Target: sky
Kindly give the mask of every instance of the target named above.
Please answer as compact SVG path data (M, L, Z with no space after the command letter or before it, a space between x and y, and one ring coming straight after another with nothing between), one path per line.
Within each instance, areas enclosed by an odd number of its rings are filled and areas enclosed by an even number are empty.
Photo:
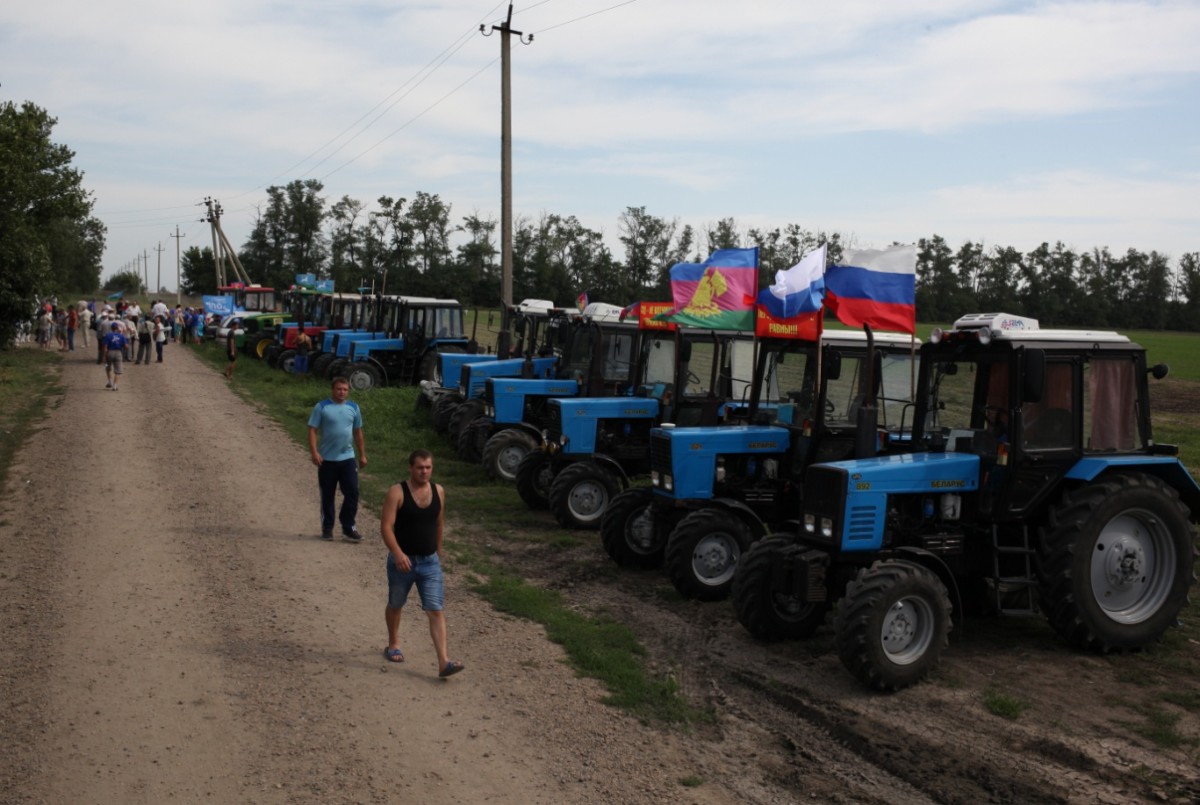
M896 0L516 0L511 25L534 41L511 48L514 214L573 216L599 232L620 260L619 215L630 206L701 229L732 217L742 231L797 225L812 231L838 231L854 248L878 248L940 234L954 250L968 241L1027 250L1058 241L1076 250L1159 251L1172 259L1200 249L1200 2ZM43 0L0 5L0 101L32 101L58 119L52 139L71 148L108 235L102 276L139 268L154 286L175 290L176 246L212 246L201 203L208 196L221 202L223 230L235 247L245 243L269 186L315 177L330 205L346 195L376 210L375 199L432 193L451 205L453 223L471 215L500 218L500 36L479 33L503 21L509 5L485 0L287 0L223 0L167 5L146 0Z

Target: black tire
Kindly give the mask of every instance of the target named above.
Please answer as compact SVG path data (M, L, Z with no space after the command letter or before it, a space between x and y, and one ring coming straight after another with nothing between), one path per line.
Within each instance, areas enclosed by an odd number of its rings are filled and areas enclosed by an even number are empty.
M677 591L685 597L708 601L721 600L729 595L738 561L742 553L749 549L753 536L746 523L729 511L722 509L702 509L685 516L672 531L667 541L664 556L665 569Z
M441 360L437 357L439 353L450 353L461 354L465 352L464 348L456 345L438 346L436 353L432 351L426 353L422 358L418 380L431 380L436 387L446 387L441 369ZM432 360L432 368L427 371L426 362Z
M1041 573L1040 598L1049 623L1066 642L1080 648L1103 652L1134 650L1158 639L1176 620L1187 600L1195 558L1194 533L1187 508L1175 490L1158 478L1140 473L1127 473L1068 492L1051 511L1040 542Z
M516 485L518 495L530 509L540 510L549 508L549 492L554 476L554 468L549 456L540 449L527 455L520 463L517 470Z
M601 541L608 555L621 567L634 568L654 568L662 564L667 534L664 528L656 524L652 510L653 490L643 487L626 489L613 499L601 521Z
M485 407L484 401L478 398L474 398L465 401L454 410L448 422L448 434L452 443L457 447L460 438L464 430L479 417L483 414Z
M456 454L462 461L472 464L480 464L482 457L482 451L491 432L492 421L490 417L479 416L461 430L455 445Z
M328 379L332 380L334 377L345 376L351 363L348 358L336 358L329 366L327 370Z
M449 426L450 418L457 407L462 401L462 396L454 392L440 397L433 403L431 411L431 425L437 433L444 434Z
M930 569L905 560L878 561L863 570L847 585L844 597L839 602L835 622L836 642L842 663L857 679L870 688L882 691L894 691L916 684L936 667L947 645L951 624L951 605L948 592L939 578Z
M282 346L276 342L272 342L267 347L263 357L268 366L272 368L276 368L279 356L283 350Z
M296 354L295 350L288 349L282 351L276 356L275 367L284 372L290 374L293 372Z
M349 365L346 370L346 375L352 391L363 391L381 387L385 384L382 373L378 367L368 362L356 362Z
M328 368L336 358L332 352L324 352L319 354L310 361L310 374L315 377L324 378L328 378Z
M787 549L795 549L795 539L790 535L773 535L754 543L738 562L731 589L734 608L739 621L754 637L763 640L799 639L811 636L824 621L829 606L827 602L814 603L772 590L772 575Z
M432 402L430 397L424 393L418 392L415 401L415 411L419 413L425 411L429 411L432 407Z
M516 481L518 467L525 456L538 449L539 443L530 433L512 428L506 428L489 436L483 447L481 461L486 474L493 480ZM489 423L489 433L495 425Z
M585 529L598 529L605 511L620 489L619 484L608 470L594 461L585 460L572 463L555 475L549 494L550 508L559 524L566 528Z

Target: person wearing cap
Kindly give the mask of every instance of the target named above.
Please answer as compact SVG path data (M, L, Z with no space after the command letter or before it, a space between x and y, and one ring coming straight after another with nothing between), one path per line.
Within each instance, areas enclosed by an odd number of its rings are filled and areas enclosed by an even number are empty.
M123 332L123 328L120 322L114 320L110 326L110 330L101 341L101 348L104 358L108 381L105 388L117 391L122 370L123 353L127 345L127 340Z

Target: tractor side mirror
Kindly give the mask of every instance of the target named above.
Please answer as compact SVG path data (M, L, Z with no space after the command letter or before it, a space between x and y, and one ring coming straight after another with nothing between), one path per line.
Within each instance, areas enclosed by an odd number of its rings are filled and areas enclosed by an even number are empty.
M1161 380L1167 377L1169 373L1169 365L1160 363L1150 368L1147 372L1156 380Z
M1024 358L1024 372L1022 378L1022 401L1032 403L1040 402L1043 395L1045 383L1045 354L1043 350L1026 348Z

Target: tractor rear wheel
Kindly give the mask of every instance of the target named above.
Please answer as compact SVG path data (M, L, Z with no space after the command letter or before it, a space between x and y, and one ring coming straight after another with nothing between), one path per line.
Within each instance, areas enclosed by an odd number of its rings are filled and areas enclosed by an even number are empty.
M651 507L654 495L653 490L645 487L626 489L615 497L602 518L601 527L601 539L606 552L619 566L633 568L653 568L661 565L667 535L657 526Z
M486 473L491 479L515 482L518 468L524 457L538 448L538 442L530 433L512 428L506 428L488 437L483 447L481 460ZM489 433L494 425L489 423Z
M461 395L452 392L439 398L434 402L431 412L431 424L437 433L444 434L449 426L451 416L462 401Z
M862 683L875 690L894 691L916 684L934 669L947 645L951 622L951 605L947 588L931 570L912 562L901 560L877 561L863 570L847 585L845 595L839 602L835 621L836 643L842 663Z
M554 469L550 457L540 450L536 450L525 456L517 467L516 486L519 495L529 508L537 510L549 508L549 490L554 477Z
M619 490L619 484L608 470L591 460L572 462L554 477L549 496L550 508L556 519L563 527L581 529L598 529L605 511Z
M476 419L483 414L485 407L484 401L478 398L473 398L465 401L455 409L448 422L448 434L452 443L457 447L459 439L465 429Z
M335 359L334 353L328 352L322 352L312 359L310 365L310 374L318 378L328 378L327 372L330 365Z
M481 414L462 429L456 443L456 451L459 458L464 461L473 464L479 464L482 459L484 447L492 431L492 418Z
M1104 652L1137 649L1159 638L1175 621L1186 601L1194 563L1194 535L1188 511L1175 490L1155 476L1128 472L1064 494L1062 502L1052 510L1041 538L1041 581L1039 595L1049 622L1062 638L1076 647Z
M757 542L740 558L734 577L732 587L732 599L739 622L755 637L762 640L800 639L811 636L822 623L829 608L828 603L804 601L790 594L773 589L772 578L774 570L780 563L786 550L795 546L795 540L789 535L772 535Z
M750 547L752 535L746 523L730 512L723 509L703 509L691 513L682 519L671 533L667 541L664 558L666 571L677 591L685 597L708 601L719 600L728 597L740 555Z

